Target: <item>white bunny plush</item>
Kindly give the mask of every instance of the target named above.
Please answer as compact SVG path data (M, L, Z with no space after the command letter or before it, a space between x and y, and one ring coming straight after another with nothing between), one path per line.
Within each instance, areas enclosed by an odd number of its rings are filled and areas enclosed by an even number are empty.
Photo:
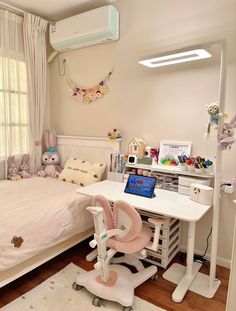
M45 177L49 176L55 178L57 178L60 172L61 172L60 159L59 153L57 152L56 145L56 134L54 130L52 129L47 129L45 132L45 145L47 149L47 150L42 156L42 165L37 173L38 176Z
M22 162L19 169L19 175L23 178L30 178L32 176L29 170L29 154L24 154L22 158Z
M21 177L18 172L18 169L16 164L16 160L14 156L10 156L12 157L8 157L7 162L8 166L7 169L7 179L13 181L17 181L21 179Z
M218 142L220 149L224 150L228 149L230 150L232 146L232 145L235 141L234 134L234 128L236 128L236 113L235 115L231 120L229 123L224 123L221 135L219 135L218 140Z

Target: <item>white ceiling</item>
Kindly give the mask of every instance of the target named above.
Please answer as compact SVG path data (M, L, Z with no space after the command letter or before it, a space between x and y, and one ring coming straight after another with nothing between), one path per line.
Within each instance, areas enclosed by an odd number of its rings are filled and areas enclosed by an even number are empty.
M112 3L117 0L3 0L5 3L26 11L30 12L50 20L54 21L74 15L101 6Z

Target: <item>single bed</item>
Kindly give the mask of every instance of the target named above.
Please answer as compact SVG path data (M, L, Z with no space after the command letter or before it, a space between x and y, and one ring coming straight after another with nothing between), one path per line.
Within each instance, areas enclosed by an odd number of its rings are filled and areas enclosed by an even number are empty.
M75 191L78 185L48 178L42 178L34 176L34 177L16 182L8 181L0 181L0 287L1 287L78 243L90 236L93 232L93 220L86 208L90 203L90 199L85 196L77 194ZM110 153L118 151L120 147L119 141L111 141L106 138L101 138L62 136L57 136L57 143L58 149L61 155L63 165L69 156L76 157L94 162L104 162L109 165Z

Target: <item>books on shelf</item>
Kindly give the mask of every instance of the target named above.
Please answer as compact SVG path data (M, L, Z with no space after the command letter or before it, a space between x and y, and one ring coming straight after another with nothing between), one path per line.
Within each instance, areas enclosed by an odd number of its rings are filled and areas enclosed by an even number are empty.
M121 152L116 152L118 153L112 153L110 156L110 167L109 171L112 172L119 173L123 174L126 161L127 161L127 155Z

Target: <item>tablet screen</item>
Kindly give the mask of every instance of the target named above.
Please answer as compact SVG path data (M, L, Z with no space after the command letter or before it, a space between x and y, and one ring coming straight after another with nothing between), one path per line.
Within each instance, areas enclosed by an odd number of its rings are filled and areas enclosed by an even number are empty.
M124 191L127 193L138 195L146 197L151 198L154 196L154 191L156 182L156 178L154 177L149 177L137 175L129 175L129 177Z

